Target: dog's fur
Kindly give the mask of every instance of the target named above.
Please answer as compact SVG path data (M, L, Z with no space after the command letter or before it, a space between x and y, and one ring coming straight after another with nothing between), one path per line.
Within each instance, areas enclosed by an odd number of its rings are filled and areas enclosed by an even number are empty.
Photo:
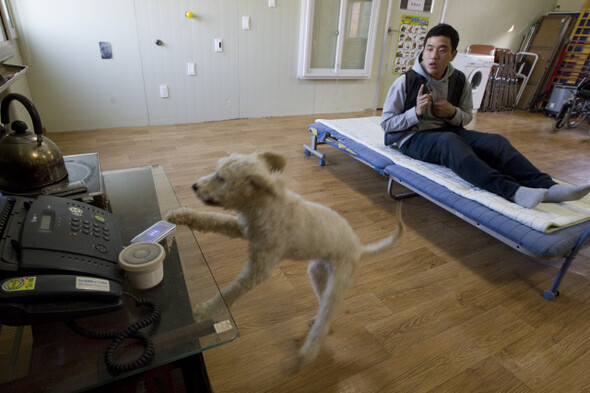
M363 246L345 219L332 210L322 205L304 200L298 195L286 188L282 172L286 164L284 157L271 151L246 155L234 154L220 160L216 172L198 180L193 186L197 196L207 204L237 211L238 216L180 208L168 212L166 220L178 224L185 224L198 231L217 232L232 237L241 237L249 240L249 256L246 266L235 280L215 297L197 306L196 318L212 315L225 302L229 306L248 291L271 275L273 267L283 259L298 260L311 260L307 270L319 301L319 309L306 340L299 353L299 364L305 365L317 356L321 342L327 334L346 291L353 281L359 260L363 257L380 251L392 245L401 236L403 229L400 212L398 207L398 229L394 234L378 242Z

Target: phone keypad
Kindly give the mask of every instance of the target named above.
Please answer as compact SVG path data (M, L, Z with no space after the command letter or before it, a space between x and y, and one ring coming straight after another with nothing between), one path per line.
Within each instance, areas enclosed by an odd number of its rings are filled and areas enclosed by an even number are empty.
M94 217L94 222L89 221L89 220L77 217L71 217L69 221L70 221L70 228L72 236L77 236L81 234L91 236L98 239L100 238L106 241L110 241L110 231L107 223L104 217L97 214Z

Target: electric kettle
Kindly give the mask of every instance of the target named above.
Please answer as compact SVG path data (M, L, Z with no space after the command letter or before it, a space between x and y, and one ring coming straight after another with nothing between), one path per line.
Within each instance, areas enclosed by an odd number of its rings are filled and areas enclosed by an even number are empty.
M38 113L32 102L21 94L12 93L5 96L0 105L0 120L4 127L0 129L0 191L9 194L28 194L40 192L41 188L67 179L68 174L61 151L49 138L43 137L42 124ZM11 128L14 132L9 133L8 129L9 121L9 105L14 100L19 101L27 110L33 124L34 132L27 129L27 124L19 120L12 122Z

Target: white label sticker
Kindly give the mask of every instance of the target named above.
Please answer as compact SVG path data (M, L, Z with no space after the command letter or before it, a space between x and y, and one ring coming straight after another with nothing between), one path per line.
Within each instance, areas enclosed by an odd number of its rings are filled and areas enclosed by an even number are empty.
M109 292L110 288L110 284L108 280L88 277L76 277L76 289L85 290L91 290Z
M217 334L227 331L232 329L232 325L230 321L228 320L224 320L213 325Z
M426 0L408 0L407 6L407 10L424 11L425 1Z

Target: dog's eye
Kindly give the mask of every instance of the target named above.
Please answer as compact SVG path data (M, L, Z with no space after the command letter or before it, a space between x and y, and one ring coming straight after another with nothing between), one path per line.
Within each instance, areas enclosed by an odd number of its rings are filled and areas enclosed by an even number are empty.
M215 179L218 181L223 182L225 181L223 177L218 174L216 174Z

